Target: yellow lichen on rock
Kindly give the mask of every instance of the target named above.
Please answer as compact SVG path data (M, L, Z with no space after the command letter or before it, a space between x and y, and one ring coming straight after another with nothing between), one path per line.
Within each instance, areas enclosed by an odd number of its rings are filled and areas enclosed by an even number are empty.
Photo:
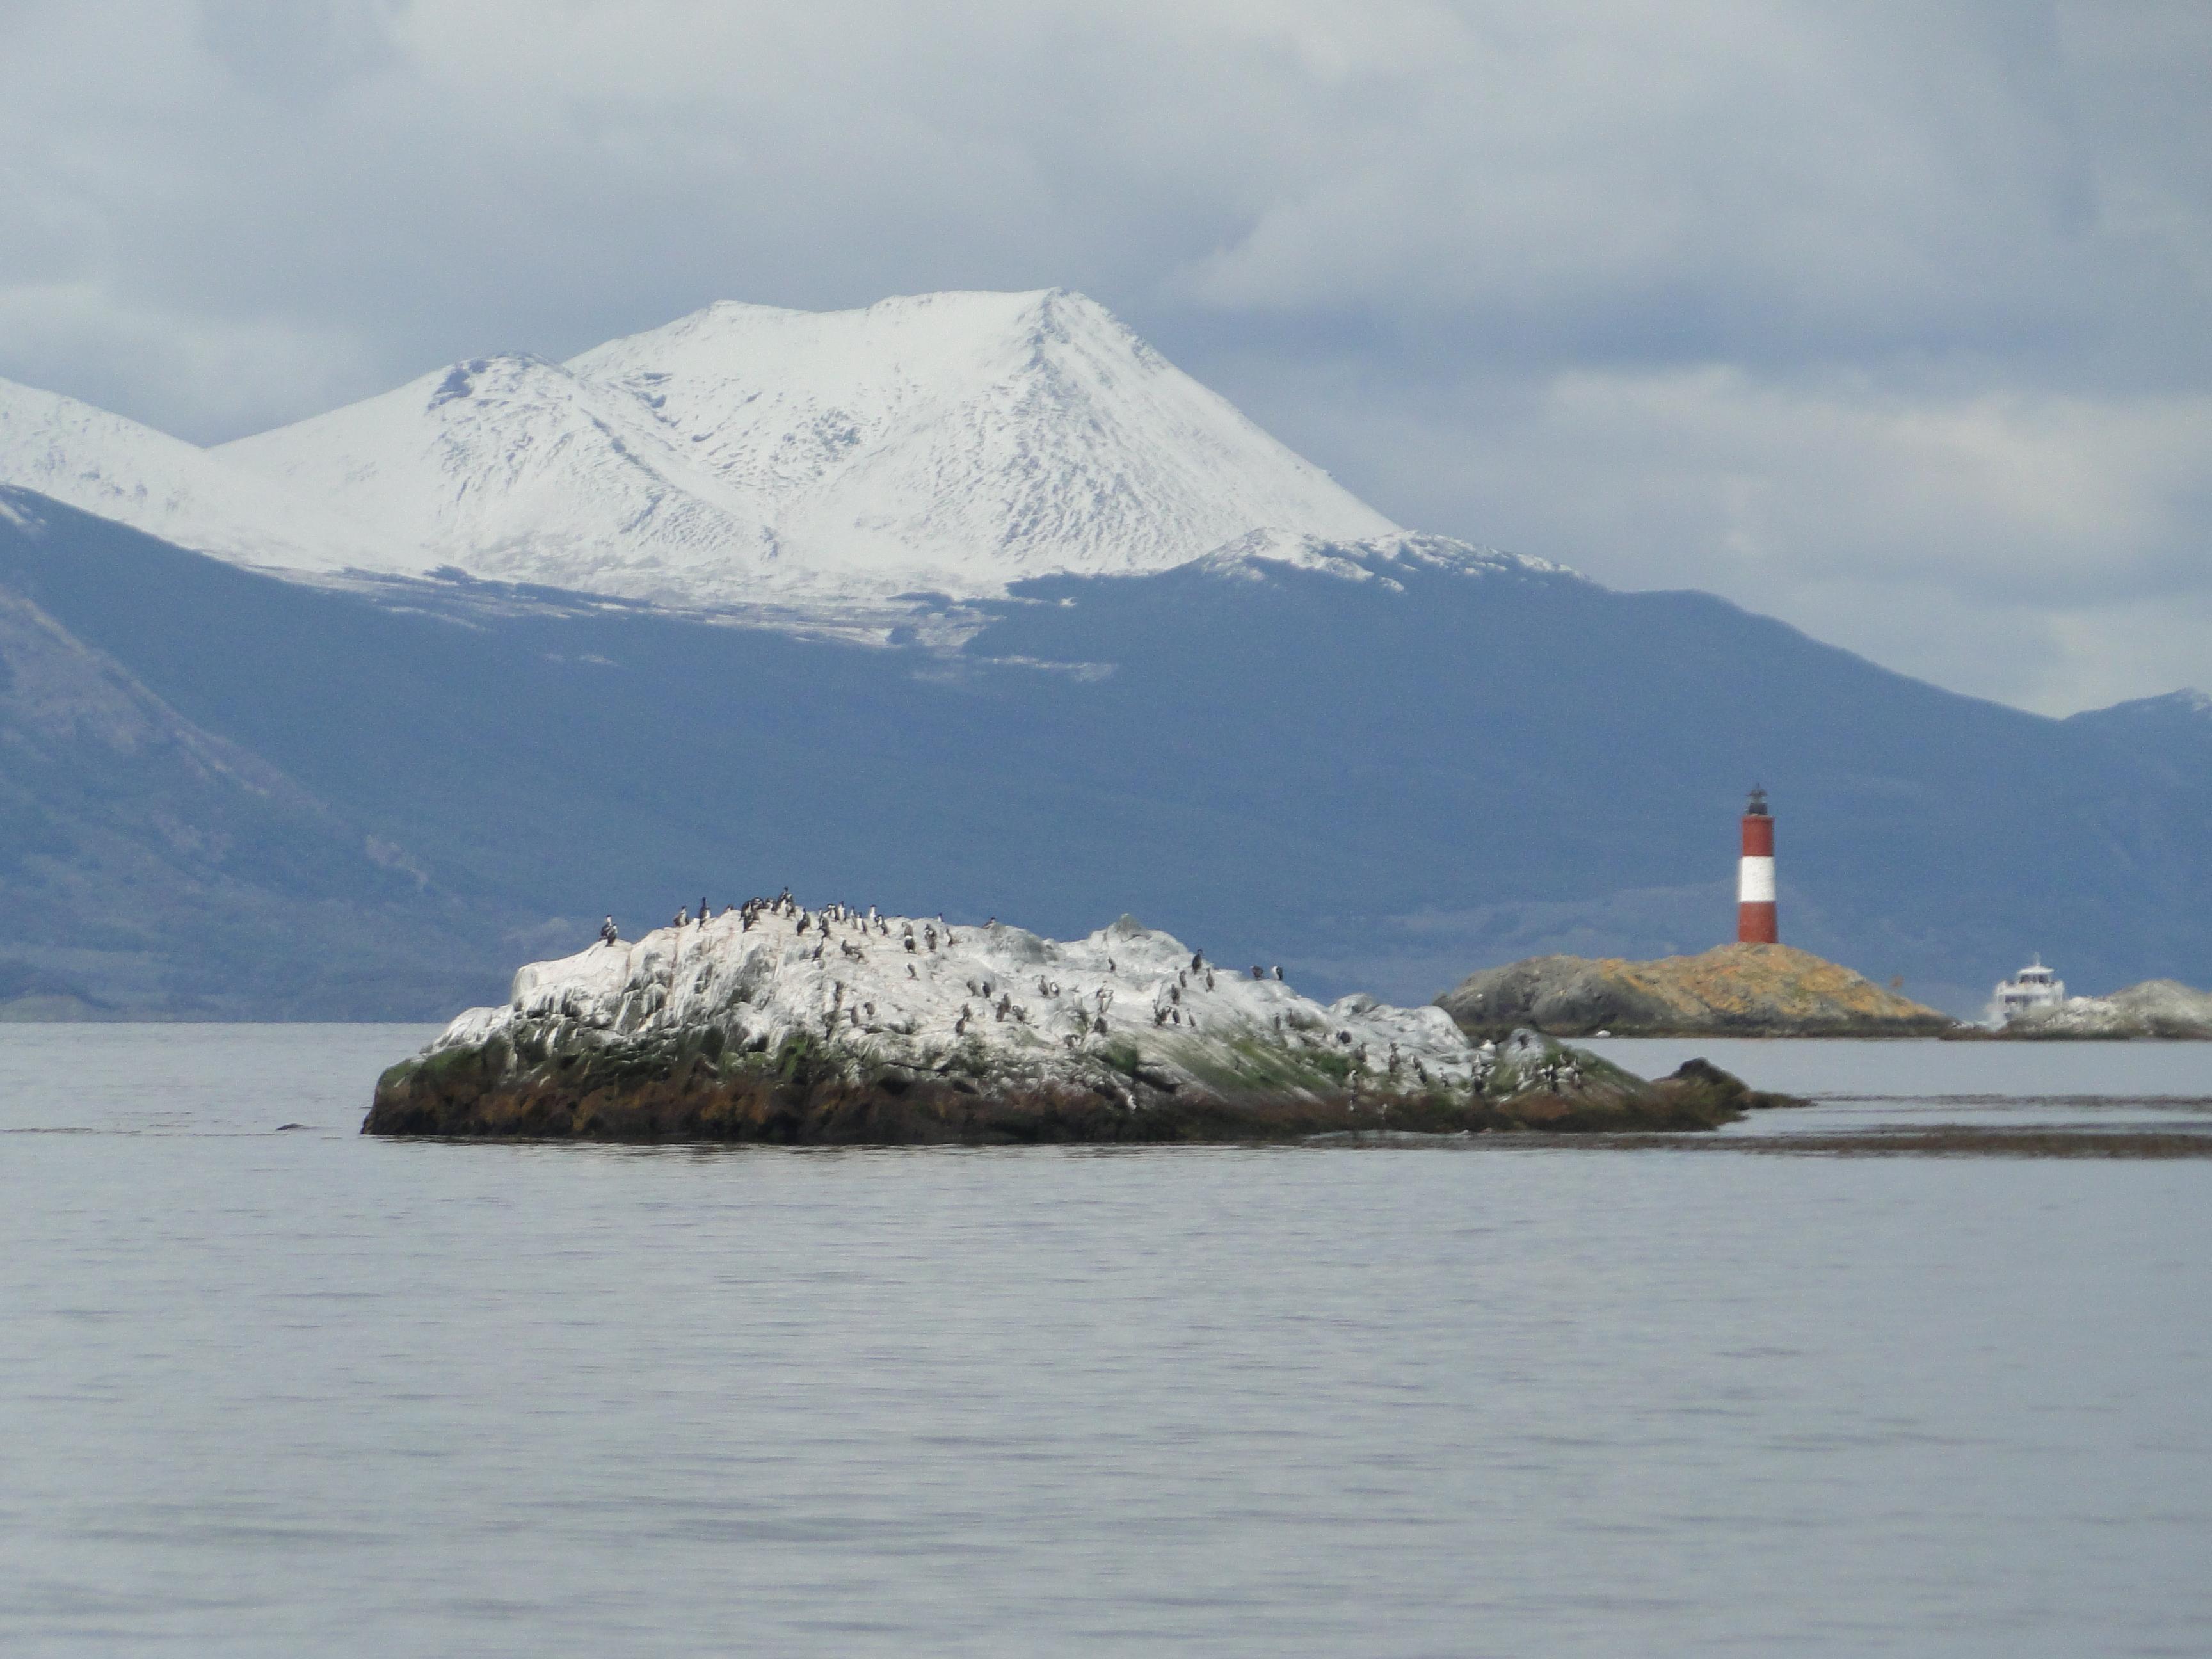
M1619 1035L1923 1035L1942 1031L1955 1024L1949 1017L1886 988L1848 968L1787 945L1737 943L1699 953L1649 961L1559 956L1533 958L1474 974L1437 1000L1466 1030L1486 1035L1524 1024L1555 1035L1588 1035L1601 1030Z

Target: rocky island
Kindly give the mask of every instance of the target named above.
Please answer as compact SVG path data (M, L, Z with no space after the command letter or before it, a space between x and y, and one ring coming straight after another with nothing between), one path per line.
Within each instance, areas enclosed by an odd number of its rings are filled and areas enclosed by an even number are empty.
M363 1132L385 1135L838 1144L1243 1141L1358 1133L1710 1129L1756 1106L1782 1103L1698 1061L1655 1084L1530 1030L1471 1040L1441 1007L1396 1008L1358 994L1325 1005L1299 994L1270 968L1221 964L1127 916L1079 940L1056 942L996 921L977 927L833 905L810 910L784 895L520 969L507 1004L465 1012L426 1048L380 1078Z
M1960 1034L2011 1040L2212 1040L2212 994L2168 978L2144 981L2102 996L2074 996L2051 1006L2023 1011L1990 1028L1972 1028Z
M1496 1038L1523 1026L1555 1036L1607 1035L1626 1036L1894 1036L1943 1035L1958 1022L1812 953L1779 944L1735 943L1697 954L1643 962L1559 955L1529 958L1472 975L1437 999L1437 1004L1471 1036Z

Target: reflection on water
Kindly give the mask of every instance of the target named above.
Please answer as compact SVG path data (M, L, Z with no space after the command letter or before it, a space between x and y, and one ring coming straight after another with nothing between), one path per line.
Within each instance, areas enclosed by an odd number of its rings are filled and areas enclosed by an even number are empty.
M375 1072L422 1039L411 1030L267 1028L0 1028L0 1652L30 1655L773 1654L2148 1654L2211 1651L2209 1164L2198 1162L1585 1155L1516 1143L1466 1157L1385 1149L805 1152L377 1143L355 1134ZM1945 1121L2191 1122L2212 1079L2196 1047L1606 1043L1647 1073L1699 1051L1755 1082L1824 1101L1729 1134Z
M1754 1114L1719 1132L1728 1146L1786 1139L1797 1150L2008 1153L2012 1155L2212 1156L2212 1042L2026 1042L1641 1039L1601 1041L1589 1045L1633 1071L1657 1077L1697 1054L1764 1088L1808 1097L1809 1109Z

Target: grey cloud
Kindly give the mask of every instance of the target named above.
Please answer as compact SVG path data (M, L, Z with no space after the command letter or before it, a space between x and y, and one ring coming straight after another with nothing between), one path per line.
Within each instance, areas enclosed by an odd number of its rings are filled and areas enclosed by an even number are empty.
M201 38L211 56L228 70L240 88L283 104L299 105L329 96L334 90L397 64L399 56L392 27L400 11L395 0L207 0L201 10Z
M1570 9L1405 0L964 6L442 3L146 3L9 7L0 100L0 370L209 441L301 416L461 356L515 347L561 356L723 296L825 307L941 286L1081 287L1400 520L1565 559L1626 586L1705 585L1938 681L2051 708L2212 677L2203 616L2212 296L2212 14L2192 3L1595 4Z

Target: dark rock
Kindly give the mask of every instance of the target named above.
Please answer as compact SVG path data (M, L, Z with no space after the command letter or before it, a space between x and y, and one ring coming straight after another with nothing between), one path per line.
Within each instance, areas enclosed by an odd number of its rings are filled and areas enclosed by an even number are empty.
M1446 1135L1488 1131L1614 1133L1711 1129L1741 1115L1756 1099L1738 1083L1735 1096L1703 1079L1648 1085L1613 1073L1570 1093L1530 1091L1502 1099L1437 1092L1218 1091L1179 1083L1171 1092L1139 1071L1126 1077L1125 1094L1101 1087L981 1085L970 1078L890 1073L857 1082L829 1068L814 1069L803 1053L750 1058L720 1071L662 1065L619 1048L534 1060L515 1045L443 1050L392 1066L380 1079L362 1132L386 1136L846 1145L1260 1142L1292 1140L1387 1127L1391 1132Z

